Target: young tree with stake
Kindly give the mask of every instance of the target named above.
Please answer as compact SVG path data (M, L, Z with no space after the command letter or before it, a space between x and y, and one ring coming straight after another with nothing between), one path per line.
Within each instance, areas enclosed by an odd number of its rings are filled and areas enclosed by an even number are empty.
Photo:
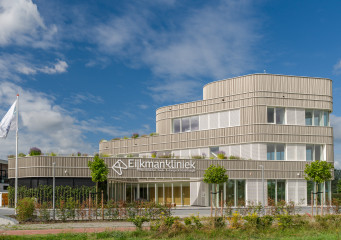
M107 180L107 176L109 171L108 168L103 159L102 160L99 156L95 156L93 160L88 162L88 166L91 172L92 181L96 183L96 205L97 207L97 202L98 184L99 182L103 182Z
M228 176L226 173L226 169L222 166L218 165L217 166L213 165L209 165L211 166L205 170L204 179L202 180L206 183L211 184L216 184L216 192L218 192L218 185L222 183L227 182L229 177ZM215 210L215 216L216 214L216 208ZM212 207L212 202L211 204L211 209ZM212 216L212 212L211 210L211 214Z
M332 179L332 175L331 170L333 169L333 165L332 164L325 161L324 161L315 160L315 161L310 163L306 165L304 172L306 174L305 179L308 181L312 181L316 183L316 188L317 186L316 192L318 192L318 184L319 184L323 183ZM323 216L323 197L322 195L321 202L321 213Z

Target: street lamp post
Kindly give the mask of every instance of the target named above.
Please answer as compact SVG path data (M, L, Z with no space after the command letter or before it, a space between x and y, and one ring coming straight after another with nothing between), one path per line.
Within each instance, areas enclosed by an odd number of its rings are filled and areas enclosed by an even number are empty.
M52 167L53 183L53 198L52 196L53 200L52 198L53 204L53 220L55 220L55 164L56 166L55 162L52 163Z
M262 165L260 165L258 166L262 168L262 196L263 212L263 216L265 212L265 202L264 187L264 166Z

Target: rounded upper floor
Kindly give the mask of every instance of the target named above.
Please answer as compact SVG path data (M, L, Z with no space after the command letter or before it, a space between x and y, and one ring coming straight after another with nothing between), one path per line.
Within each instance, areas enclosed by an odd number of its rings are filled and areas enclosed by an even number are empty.
M331 99L332 97L332 81L326 78L306 77L269 74L253 74L217 81L206 84L203 88L203 100L213 99L222 97L239 95L247 93L256 92L282 93L293 94L311 95L324 96Z

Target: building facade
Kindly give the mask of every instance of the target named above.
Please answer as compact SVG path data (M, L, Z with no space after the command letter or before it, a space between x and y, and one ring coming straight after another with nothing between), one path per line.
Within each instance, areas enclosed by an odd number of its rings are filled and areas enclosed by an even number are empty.
M312 161L319 160L334 163L333 154L333 131L329 123L329 115L332 111L332 83L331 79L265 74L253 74L209 83L203 87L203 100L162 107L156 110L156 135L136 138L114 140L102 140L99 145L100 154L110 156L104 158L109 167L108 193L110 199L131 201L141 199L163 203L174 203L178 205L193 205L208 206L210 202L210 192L216 187L202 182L204 172L211 164L224 166L229 176L229 181L219 186L225 202L235 206L261 203L265 205L283 200L288 202L292 201L300 205L310 204L311 200L310 194L315 184L304 179L304 167ZM83 157L29 157L19 161L19 176L23 178L28 177L51 177L51 165L54 161L59 169L56 173L59 178L85 178L91 176L86 164L89 158ZM320 186L324 194L318 195L327 201L331 199L330 181ZM9 169L10 178L14 176L14 164L10 162ZM218 155L225 155L227 159L217 159ZM65 176L65 170L69 175Z

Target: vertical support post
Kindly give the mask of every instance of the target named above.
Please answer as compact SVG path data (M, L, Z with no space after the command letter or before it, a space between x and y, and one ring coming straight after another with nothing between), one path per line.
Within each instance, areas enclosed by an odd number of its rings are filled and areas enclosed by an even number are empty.
M15 169L15 214L17 214L16 207L17 207L18 195L18 127L19 123L18 121L19 103L19 94L17 94L16 112L16 152Z
M101 198L102 212L102 220L104 220L104 194L102 189L101 194Z
M88 205L89 209L89 212L88 217L90 221L91 219L91 192L89 192L89 207Z
M322 188L321 199L321 216L323 216L323 207L325 192L325 187L323 184Z
M53 220L55 220L55 162L52 163L52 167L53 183L53 194L52 198L54 199L52 199L53 205Z
M155 183L155 202L157 205L158 201L158 194L157 183Z
M314 214L313 207L314 206L313 202L314 204L313 191L311 191L311 204L312 216L314 216Z
M264 166L262 165L260 165L258 166L262 168L262 199L263 211L263 215L265 215L265 202L264 187Z
M163 204L167 203L166 202L165 193L165 185L163 182Z
M172 200L172 206L174 206L174 185L172 182L171 186Z
M220 193L221 191L221 215L223 218L223 206L224 208L223 199L223 192L221 189Z
M183 206L184 205L183 200L183 194L182 183L180 184L181 192L181 205Z
M211 199L210 198L211 202L210 200L211 204L211 217L212 219L213 209L213 198L212 194L213 196L212 191L210 191L210 195Z

